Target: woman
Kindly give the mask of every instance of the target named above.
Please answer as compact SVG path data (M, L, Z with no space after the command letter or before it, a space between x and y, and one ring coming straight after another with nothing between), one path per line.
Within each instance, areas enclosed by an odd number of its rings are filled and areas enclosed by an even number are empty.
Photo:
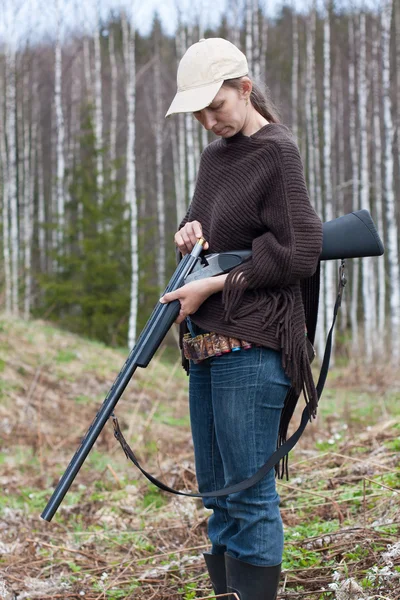
M200 492L216 490L250 477L261 467L284 439L299 394L303 389L312 417L316 414L317 398L306 348L305 328L306 322L305 305L314 305L319 292L305 294L301 282L313 280L322 246L322 225L310 203L298 149L289 129L278 121L273 107L249 78L246 56L235 46L223 38L210 38L191 45L180 62L177 75L178 91L167 113L191 112L204 127L220 137L203 149L194 195L188 211L175 236L175 244L182 255L190 252L198 239L203 236L207 241L205 248L209 253L252 248L252 257L227 274L189 283L159 300L166 303L179 298L181 307L178 319L185 354L184 365L189 373L189 400L197 479ZM272 469L257 485L229 496L203 499L204 505L213 511L208 522L208 532L212 545L211 551L204 555L215 593L236 592L242 600L274 600L277 594L283 551L283 529L274 474ZM207 358L197 353L194 338L214 340L218 338ZM225 352L221 352L219 340L226 340Z

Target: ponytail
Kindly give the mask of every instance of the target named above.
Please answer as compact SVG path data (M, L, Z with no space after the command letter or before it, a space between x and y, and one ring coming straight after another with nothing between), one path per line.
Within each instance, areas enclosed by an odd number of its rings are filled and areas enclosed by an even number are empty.
M252 79L252 90L250 96L250 101L254 108L270 123L280 123L280 119L278 110L270 98L270 92L268 87L264 84L256 84ZM224 81L223 86L230 87L240 91L242 90L242 81L243 77L239 77L237 78L229 79Z

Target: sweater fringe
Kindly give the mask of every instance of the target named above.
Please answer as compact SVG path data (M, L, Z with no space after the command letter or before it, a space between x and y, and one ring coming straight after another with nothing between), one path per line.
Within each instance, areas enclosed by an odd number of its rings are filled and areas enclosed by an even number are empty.
M224 318L227 322L236 323L236 321L256 310L262 310L262 329L275 328L275 336L278 340L281 349L282 365L291 382L291 386L285 399L280 421L277 448L284 444L287 438L289 424L294 413L299 397L302 391L309 411L310 419L316 417L318 399L306 346L306 338L304 330L296 333L293 321L293 313L296 300L294 290L288 287L277 290L268 290L268 296L265 295L265 290L251 290L254 300L245 306L240 306L246 285L232 282L232 286L223 289ZM288 480L288 456L286 455L275 468L278 477L282 478L285 474Z

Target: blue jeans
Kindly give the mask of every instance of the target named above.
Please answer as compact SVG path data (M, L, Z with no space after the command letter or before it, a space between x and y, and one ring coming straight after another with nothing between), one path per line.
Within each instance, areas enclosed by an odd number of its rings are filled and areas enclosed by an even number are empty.
M279 422L286 394L291 382L282 369L280 352L264 347L252 347L210 358L196 364L190 359L189 394L190 416L195 458L196 475L200 493L216 490L241 481L253 475L267 460L276 449ZM204 506L213 511L208 520L208 533L212 546L211 553L216 554L227 553L234 557L256 565L271 566L281 564L283 549L283 527L279 507L280 499L275 487L275 472L273 468L261 481L248 489L222 497L202 498ZM192 336L205 332L188 319L188 324Z

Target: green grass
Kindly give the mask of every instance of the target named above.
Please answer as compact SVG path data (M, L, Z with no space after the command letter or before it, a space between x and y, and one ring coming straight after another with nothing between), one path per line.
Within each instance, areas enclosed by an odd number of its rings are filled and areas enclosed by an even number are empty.
M80 395L74 398L75 403L80 404L88 404L92 402L94 400L88 396L84 395Z
M400 437L398 437L393 440L388 441L383 444L390 450L394 452L400 452Z
M173 415L171 407L165 404L160 403L154 415L153 420L156 422L168 425L189 428L190 426L190 418L188 413L182 417L176 417Z
M4 509L8 508L15 509L22 509L26 514L41 513L45 506L53 491L53 489L46 489L44 490L27 487L11 494L0 494L0 514L4 514ZM70 492L65 497L63 501L63 506L73 506L79 503L82 494L79 492Z
M145 509L151 506L156 509L161 508L168 504L168 500L165 495L161 495L159 488L152 486L144 495L141 501L141 505L143 509Z
M56 358L56 362L59 363L68 363L72 361L77 359L77 356L75 352L70 350L59 350L57 355Z

